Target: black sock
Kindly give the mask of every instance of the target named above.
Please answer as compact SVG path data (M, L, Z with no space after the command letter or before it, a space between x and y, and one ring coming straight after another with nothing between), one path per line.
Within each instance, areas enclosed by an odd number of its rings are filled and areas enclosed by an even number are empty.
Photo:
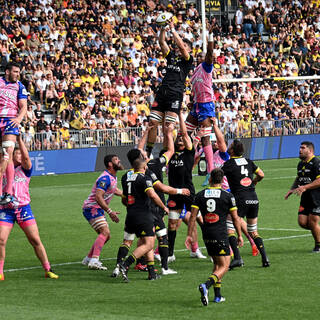
M129 251L129 247L126 245L122 244L119 248L117 256L117 264L121 263L127 255Z
M232 249L234 255L234 259L237 260L241 259L241 257L237 242L237 238L236 238L235 234L229 234L229 242Z
M316 248L320 248L320 242L315 242L315 246Z
M212 274L205 283L207 289L208 289L213 285L215 285L215 283L219 282L219 278L214 274Z
M150 142L147 142L146 149L146 151L149 158L152 153L153 147L154 147L154 143Z
M124 265L127 269L131 266L129 265L133 264L136 260L136 257L132 254L125 260Z
M161 263L162 269L163 267L166 271L168 268L168 258L169 252L168 245L159 245L159 252L161 259Z
M266 261L267 260L267 256L265 250L262 238L259 235L254 238L253 239L261 255L262 259L262 261Z
M168 233L169 252L169 256L172 256L174 253L174 247L176 235L176 230L169 230Z
M145 256L143 256L139 258L136 260L136 263L139 264L139 263L143 265L144 265L148 264L146 262Z
M221 285L221 281L217 281L214 285L214 289L215 297L217 297L221 298L221 291L220 293Z
M152 279L155 275L154 262L155 261L148 261L147 263L147 267L149 275L149 279L151 277Z

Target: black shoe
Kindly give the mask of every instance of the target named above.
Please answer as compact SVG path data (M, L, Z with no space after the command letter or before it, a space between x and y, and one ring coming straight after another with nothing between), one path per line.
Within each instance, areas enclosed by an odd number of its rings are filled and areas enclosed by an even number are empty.
M244 262L243 262L242 258L238 259L235 259L231 261L229 268L229 270L231 270L237 267L242 267L244 266Z
M155 273L153 276L149 275L148 278L148 280L152 281L161 279L161 276L159 274Z
M128 275L127 276L128 272L128 268L127 268L122 264L124 263L120 263L119 265L119 269L121 274L124 281L125 282L129 282Z
M268 257L266 260L262 261L262 267L270 267L270 263L268 259Z
M315 246L313 250L312 249L312 253L320 253L320 247L319 246Z
M4 193L0 198L0 205L6 205L15 200L15 199L16 198L11 195L7 193Z

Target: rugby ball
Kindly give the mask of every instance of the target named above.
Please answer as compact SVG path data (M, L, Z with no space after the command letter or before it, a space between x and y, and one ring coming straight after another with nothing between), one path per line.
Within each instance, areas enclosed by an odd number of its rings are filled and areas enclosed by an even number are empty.
M163 12L159 15L158 16L156 20L156 23L161 26L162 26L166 25L171 18L172 18L173 14L169 12Z

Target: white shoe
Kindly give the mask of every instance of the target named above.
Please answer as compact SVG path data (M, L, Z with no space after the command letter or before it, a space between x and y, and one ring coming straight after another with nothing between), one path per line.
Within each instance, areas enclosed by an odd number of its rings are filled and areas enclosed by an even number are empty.
M168 263L171 263L175 261L176 260L175 255L171 255L173 256L169 256L168 259Z
M161 257L160 254L156 253L154 255L154 259L159 260L157 261L161 261Z
M190 252L190 257L195 258L202 259L206 259L207 257L203 255L199 248L194 252Z
M92 258L88 258L87 255L82 261L82 265L86 265L86 267L89 263L91 259Z
M162 268L162 275L168 275L177 274L177 271L174 270L169 268L167 269Z
M119 265L117 264L115 269L113 271L111 277L117 277L121 274L120 273Z
M88 263L88 267L89 269L102 270L106 271L107 269L107 267L103 266L101 262L98 260L99 261L94 260L93 262L92 260Z

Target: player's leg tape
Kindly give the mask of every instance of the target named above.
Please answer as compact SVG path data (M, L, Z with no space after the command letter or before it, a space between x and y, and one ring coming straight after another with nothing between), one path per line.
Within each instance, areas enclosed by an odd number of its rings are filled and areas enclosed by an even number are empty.
M249 233L252 233L257 231L257 224L247 224L247 229Z
M93 229L97 231L100 228L104 226L107 226L108 228L108 224L105 217L101 217L97 219L90 223Z
M169 211L168 218L174 220L178 220L180 217L180 213L176 211Z
M124 238L123 236L124 240L133 241L135 238L135 234L131 234L126 232L124 232Z
M167 235L167 229L165 228L163 229L162 229L156 232L156 236L158 237L162 237L166 235Z
M14 150L15 144L15 142L9 140L7 141L3 141L2 144L2 152L4 159L4 160L8 161L9 159L9 155L7 151L8 148L12 147Z
M235 231L235 228L232 221L228 220L227 221L227 228L228 230L232 230Z
M187 132L191 132L195 131L197 127L196 125L191 123L187 121L186 120L186 124Z
M175 116L167 115L165 117L165 122L172 123L176 123L177 119Z
M162 123L163 119L163 115L161 115L155 112L151 111L149 118L150 116L150 120L152 120L156 122Z
M210 135L212 132L212 127L204 127L202 128L201 128L199 132L199 136L203 137L210 136Z
M201 216L201 212L199 210L198 213L196 217L196 218L200 218Z

